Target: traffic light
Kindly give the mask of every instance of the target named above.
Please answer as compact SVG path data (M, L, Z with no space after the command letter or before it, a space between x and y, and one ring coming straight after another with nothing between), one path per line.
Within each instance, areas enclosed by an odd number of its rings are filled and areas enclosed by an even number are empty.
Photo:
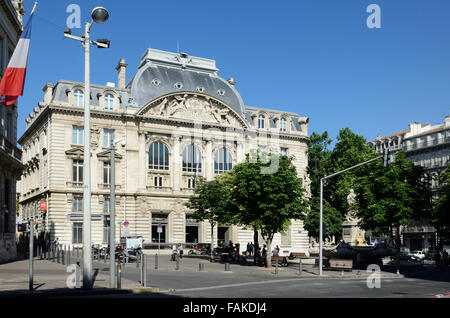
M328 224L324 223L323 224L323 237L325 237L329 236L329 229Z
M18 232L26 232L27 230L27 224L25 223L21 223L23 224L18 224L18 229L17 227Z
M389 151L386 147L386 149L384 149L383 154L383 167L386 168L389 164Z

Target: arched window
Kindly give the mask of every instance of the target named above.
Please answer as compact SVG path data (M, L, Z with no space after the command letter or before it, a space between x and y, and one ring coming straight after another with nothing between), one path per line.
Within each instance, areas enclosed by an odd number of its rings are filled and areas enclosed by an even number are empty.
M190 172L201 172L202 167L201 158L201 152L198 148L198 147L193 144L190 145L185 147L184 151L183 152L183 160L182 165L183 171Z
M282 117L280 120L280 132L286 132L287 130L287 123L286 119Z
M149 169L164 170L169 170L169 153L168 148L164 143L160 142L155 142L150 145L149 150Z
M104 109L107 110L113 110L114 108L114 96L111 94L107 94L105 95L104 104Z
M265 128L265 117L263 115L259 115L258 118L258 128L263 129Z
M214 173L216 174L220 174L232 169L232 157L230 153L226 148L222 148L222 149L217 150L215 154L214 165Z
M73 103L75 107L76 106L80 107L84 106L84 94L82 90L78 89L74 91L74 99Z

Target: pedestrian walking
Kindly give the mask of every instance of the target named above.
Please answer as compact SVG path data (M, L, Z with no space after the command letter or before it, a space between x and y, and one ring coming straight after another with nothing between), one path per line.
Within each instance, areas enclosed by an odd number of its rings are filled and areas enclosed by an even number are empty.
M253 242L250 243L249 252L249 256L252 256L254 250L254 246Z

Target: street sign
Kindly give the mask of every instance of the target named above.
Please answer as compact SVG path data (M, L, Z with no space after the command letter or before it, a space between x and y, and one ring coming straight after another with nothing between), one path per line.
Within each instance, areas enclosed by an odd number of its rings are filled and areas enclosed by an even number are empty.
M162 224L158 224L157 233L162 233Z
M47 202L45 201L41 201L40 204L40 210L47 210Z
M123 224L126 228L129 224L129 223L126 219L125 222Z

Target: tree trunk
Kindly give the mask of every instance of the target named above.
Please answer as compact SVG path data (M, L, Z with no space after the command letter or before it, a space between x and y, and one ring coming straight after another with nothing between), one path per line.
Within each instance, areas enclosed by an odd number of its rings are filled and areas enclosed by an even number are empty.
M272 240L273 239L269 238L266 240L267 246L265 247L267 247L266 264L266 268L270 268L271 266L271 248Z
M211 228L211 240L210 257L210 262L214 262L214 257L213 253L214 247L214 232L215 222L210 222Z
M396 226L396 234L395 239L396 249L397 267L397 273L399 273L400 269L400 251L401 247L400 232L400 226Z
M258 236L258 232L255 227L254 232L254 249L253 253L254 259L254 263L256 263L256 252L259 247Z

